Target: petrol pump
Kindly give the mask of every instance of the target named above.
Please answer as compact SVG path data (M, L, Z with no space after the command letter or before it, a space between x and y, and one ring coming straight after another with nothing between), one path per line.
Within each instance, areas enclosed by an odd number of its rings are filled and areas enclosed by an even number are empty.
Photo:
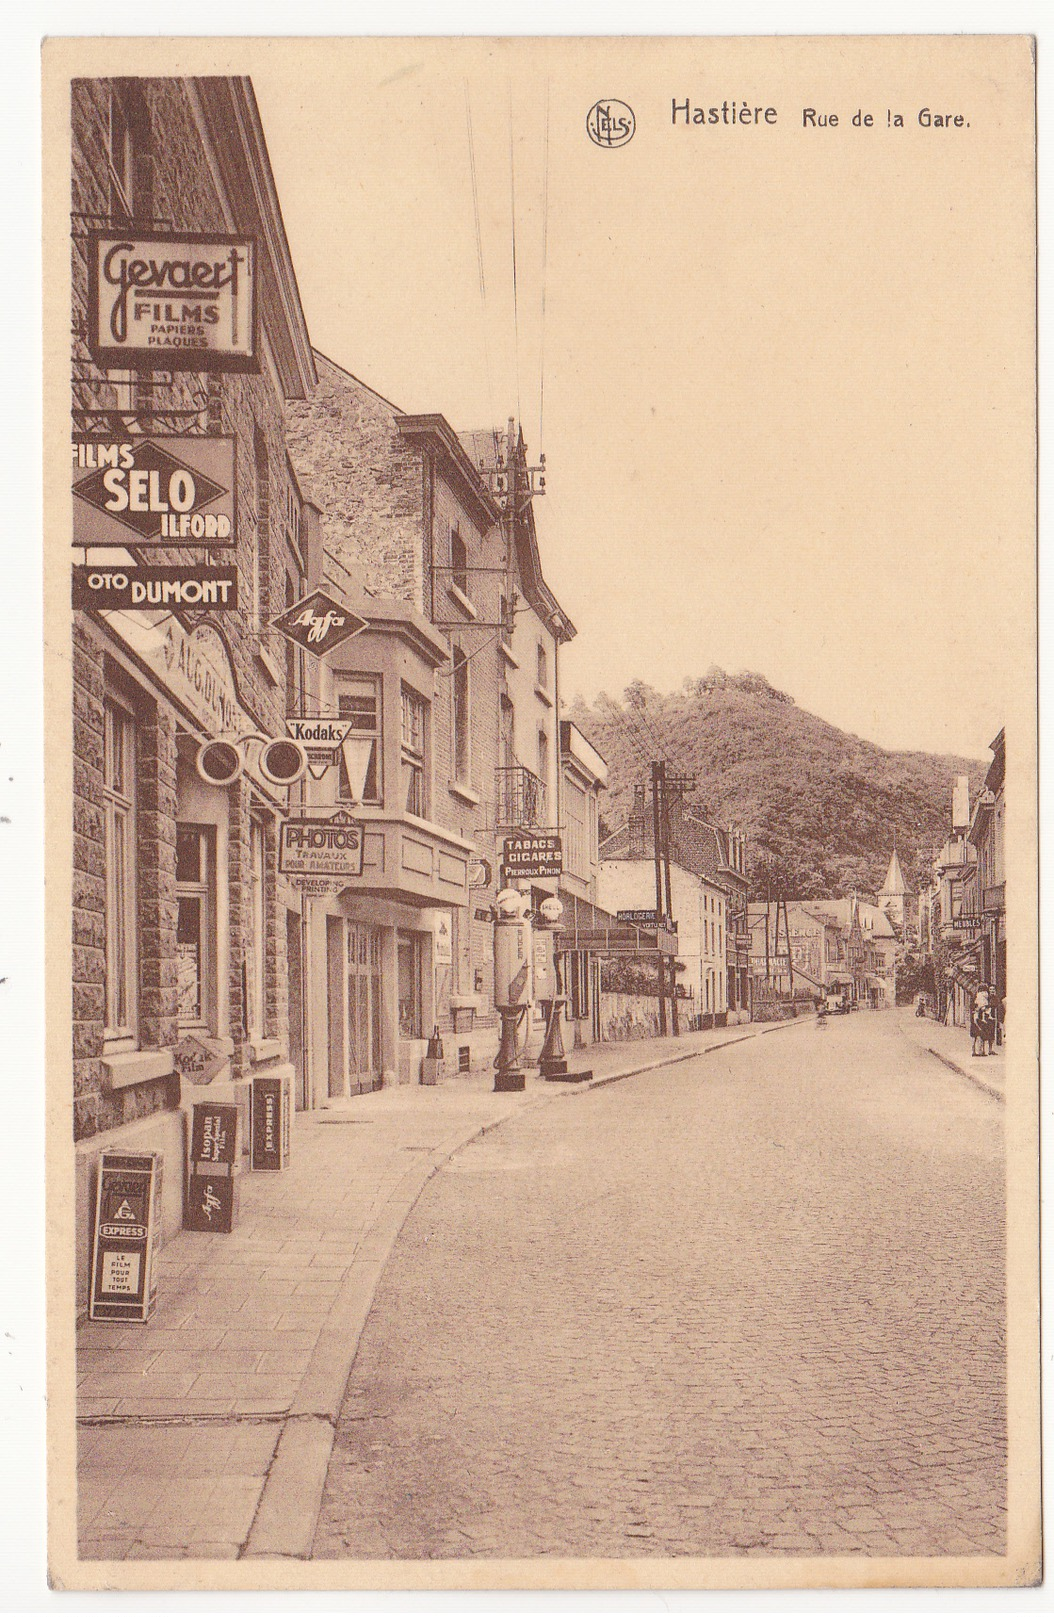
M522 1091L525 1087L525 1076L517 1051L517 1027L534 1000L532 927L529 915L530 897L508 887L498 893L495 903L494 941L494 1002L501 1019L501 1038L495 1065L494 1092Z

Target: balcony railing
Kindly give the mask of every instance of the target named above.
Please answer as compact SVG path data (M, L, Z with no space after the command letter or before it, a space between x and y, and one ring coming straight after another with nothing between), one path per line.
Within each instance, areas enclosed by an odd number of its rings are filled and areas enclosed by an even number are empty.
M522 765L496 768L495 776L496 823L498 827L532 827L546 825L547 792L546 783Z

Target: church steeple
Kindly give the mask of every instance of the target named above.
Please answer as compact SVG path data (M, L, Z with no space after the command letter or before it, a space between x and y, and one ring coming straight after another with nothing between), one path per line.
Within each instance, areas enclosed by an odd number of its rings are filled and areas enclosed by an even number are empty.
M902 898L907 895L908 891L896 848L895 843L881 893L885 896Z

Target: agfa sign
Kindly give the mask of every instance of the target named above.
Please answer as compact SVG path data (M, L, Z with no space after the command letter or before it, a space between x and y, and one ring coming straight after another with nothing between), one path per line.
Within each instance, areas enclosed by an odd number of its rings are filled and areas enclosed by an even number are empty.
M368 622L335 600L320 588L271 621L271 626L304 649L320 657L331 651L348 639L369 627Z
M250 371L258 369L258 323L255 239L249 236L172 232L92 231L89 237L89 345L94 358L104 367L206 371Z

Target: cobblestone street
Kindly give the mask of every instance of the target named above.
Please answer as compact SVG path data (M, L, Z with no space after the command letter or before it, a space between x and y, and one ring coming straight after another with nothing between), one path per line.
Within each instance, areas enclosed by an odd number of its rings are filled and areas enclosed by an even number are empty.
M1003 1113L1000 1104L906 1040L892 1015L864 1014L786 1030L515 1116L459 1152L426 1188L397 1245L377 1294L347 1390L316 1538L316 1557L478 1557L696 1555L967 1555L1005 1552Z

